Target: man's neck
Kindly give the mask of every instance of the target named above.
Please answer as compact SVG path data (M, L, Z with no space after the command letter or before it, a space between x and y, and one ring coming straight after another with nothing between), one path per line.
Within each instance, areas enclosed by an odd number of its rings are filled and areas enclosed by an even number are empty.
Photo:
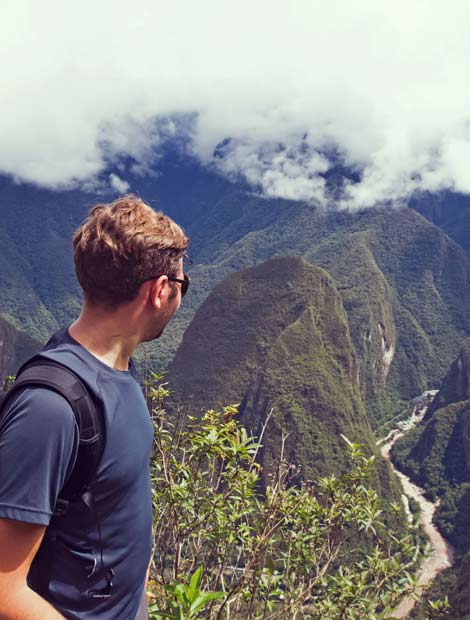
M80 316L69 328L70 335L100 361L117 370L128 370L130 358L140 341L139 335L133 332L131 326L133 322L124 321L118 312L110 314L111 313L84 307Z

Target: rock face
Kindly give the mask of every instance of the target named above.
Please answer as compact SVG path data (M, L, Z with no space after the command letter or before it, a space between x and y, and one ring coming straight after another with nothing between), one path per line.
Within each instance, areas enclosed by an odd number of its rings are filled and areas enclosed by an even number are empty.
M6 321L0 318L0 377L2 381L7 373L8 369L11 368L14 363L15 357L15 352L16 332L15 328Z
M369 238L365 231L355 232L351 234L343 234L340 239L333 238L319 248L312 248L308 254L309 259L327 269L332 275L341 295L348 318L353 343L358 356L358 373L363 399L368 407L372 423L380 419L383 397L386 390L389 374L392 368L392 382L394 381L393 362L396 353L398 337L395 316L396 297L393 289L371 250Z
M464 421L462 429L462 436L463 444L465 455L465 467L467 476L467 479L470 479L470 429L470 417L465 420Z
M366 444L369 452L375 452L375 443L372 437L361 400L356 354L350 338L348 325L341 298L331 277L324 271L299 258L289 257L273 259L256 267L233 274L217 286L197 312L169 369L168 379L176 401L181 405L187 403L192 412L238 402L242 422L256 435L269 417L263 444L262 459L265 472L269 472L279 457L282 436L286 433L285 456L301 468L301 476L305 478L338 471L345 465L344 441L340 437L341 432L350 439ZM387 487L387 474L384 469L381 473Z
M0 317L0 388L6 375L14 374L19 366L29 357L41 348L40 343L27 335L18 331L7 321Z

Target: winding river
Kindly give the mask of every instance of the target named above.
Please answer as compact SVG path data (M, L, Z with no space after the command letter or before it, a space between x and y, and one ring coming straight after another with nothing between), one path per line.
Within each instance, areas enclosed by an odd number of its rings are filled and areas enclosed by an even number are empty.
M434 513L439 503L433 503L425 498L423 489L412 483L408 477L396 469L391 461L390 455L392 447L397 440L404 435L423 419L433 393L427 392L414 401L416 404L410 419L400 424L400 428L393 431L387 436L380 447L381 453L390 463L393 470L400 479L404 493L408 498L412 498L417 501L420 507L420 522L429 540L431 549L421 565L418 580L419 593L426 586L443 570L451 566L454 558L454 549L441 535L432 522ZM393 617L399 619L406 619L415 605L415 600L411 597L405 597L394 612Z

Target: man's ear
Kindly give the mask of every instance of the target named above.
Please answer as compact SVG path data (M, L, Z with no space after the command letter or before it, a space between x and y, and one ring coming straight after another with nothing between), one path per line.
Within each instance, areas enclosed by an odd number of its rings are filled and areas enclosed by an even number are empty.
M149 287L148 294L149 300L152 305L155 309L160 309L168 297L168 293L169 289L168 284L168 278L166 275L162 275L154 280L149 281Z

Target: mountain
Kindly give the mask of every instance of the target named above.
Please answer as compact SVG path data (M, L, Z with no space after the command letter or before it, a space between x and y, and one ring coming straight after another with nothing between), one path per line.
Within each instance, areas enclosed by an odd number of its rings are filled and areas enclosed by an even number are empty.
M470 196L459 194L450 191L446 191L433 195L428 193L412 197L410 201L410 206L419 212L429 220L439 227L451 238L464 248L467 253L470 252Z
M358 368L362 393L372 424L377 426L400 409L400 400L408 400L428 388L439 385L449 365L459 350L462 339L470 333L470 261L464 251L438 228L411 209L370 210L358 213L330 212L299 204L284 204L273 224L247 234L227 249L215 253L211 263L194 265L191 271L192 289L178 318L181 332L214 285L235 270L246 268L273 257L285 255L301 256L311 263L324 268L331 274L341 295L348 318L353 343L358 355ZM175 338L175 325L171 334Z
M424 427L418 427L397 442L393 450L393 458L400 468L425 489L429 497L440 502L435 518L435 522L444 536L453 544L457 551L457 559L453 568L439 576L431 590L437 595L448 594L454 609L447 618L454 620L470 620L470 595L468 591L468 580L470 576L470 398L467 379L470 372L470 341L466 340L461 352L444 379L442 387L432 404L432 413L426 416ZM420 611L416 617L423 617Z
M350 337L348 325L341 298L330 275L300 258L280 257L230 275L216 287L197 311L169 368L167 377L174 400L173 410L185 409L191 413L232 403L240 403L239 416L249 431L258 436L266 424L261 460L266 477L279 460L282 436L286 435L283 457L299 466L298 476L309 479L346 469L345 444L340 434L365 445L368 453L377 452L361 399L356 354ZM389 499L398 496L386 464L380 458L376 471L376 484Z
M74 276L71 243L72 232L86 213L85 196L77 192L63 192L59 194L26 185L18 185L7 179L0 178L0 194L2 202L2 218L0 224L0 239L2 250L0 254L0 314L18 329L43 342L61 325L66 324L79 310L79 291Z
M438 393L428 409L426 415L426 419L431 418L434 413L439 409L445 408L448 404L470 400L470 338L465 341L458 357L452 364L449 371L445 377Z

